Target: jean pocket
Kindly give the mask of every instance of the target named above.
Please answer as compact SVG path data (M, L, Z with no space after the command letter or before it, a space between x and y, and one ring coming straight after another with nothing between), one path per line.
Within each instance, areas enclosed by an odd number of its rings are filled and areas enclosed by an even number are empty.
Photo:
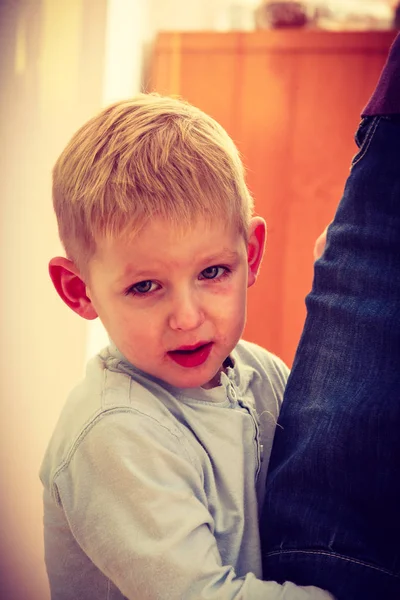
M359 149L360 150L356 153L351 162L351 167L355 166L366 154L368 150L377 127L381 118L380 116L369 116L363 118L360 123L354 139Z

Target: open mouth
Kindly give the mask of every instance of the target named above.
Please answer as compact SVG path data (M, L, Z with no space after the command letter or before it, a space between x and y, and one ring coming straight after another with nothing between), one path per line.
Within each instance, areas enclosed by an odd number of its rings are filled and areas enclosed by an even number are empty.
M168 354L172 360L181 366L188 368L192 367L196 367L202 365L208 358L212 349L213 342L209 342L203 344L197 345L193 347L187 346L183 346L176 350L168 352Z

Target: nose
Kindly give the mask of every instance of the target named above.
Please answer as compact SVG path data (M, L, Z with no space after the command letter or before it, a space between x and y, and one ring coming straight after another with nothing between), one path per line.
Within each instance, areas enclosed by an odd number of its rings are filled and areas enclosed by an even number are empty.
M203 324L205 319L204 313L200 305L199 299L195 293L191 291L185 291L185 292L178 294L173 300L169 317L169 326L174 330L188 331L195 330Z

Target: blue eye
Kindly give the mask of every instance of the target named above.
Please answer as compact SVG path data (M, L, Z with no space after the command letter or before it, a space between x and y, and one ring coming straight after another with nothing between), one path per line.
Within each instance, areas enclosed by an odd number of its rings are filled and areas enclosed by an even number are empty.
M144 295L152 291L155 291L151 288L156 284L150 280L146 280L133 285L130 289L129 287L128 293L130 293Z
M224 267L218 266L213 266L205 269L201 272L202 278L210 280L222 277L223 275L227 273L228 270Z

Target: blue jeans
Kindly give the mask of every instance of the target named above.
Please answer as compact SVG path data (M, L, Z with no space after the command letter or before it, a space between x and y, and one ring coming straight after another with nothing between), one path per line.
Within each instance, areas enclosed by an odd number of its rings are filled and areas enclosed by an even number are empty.
M312 584L328 590L339 600L400 600L400 116L389 117L370 117L363 120L356 137L360 150L353 160L351 172L334 220L329 228L327 245L323 256L316 263L312 290L306 299L307 317L288 384L273 445L261 529L263 552L264 579L289 580L302 585Z

